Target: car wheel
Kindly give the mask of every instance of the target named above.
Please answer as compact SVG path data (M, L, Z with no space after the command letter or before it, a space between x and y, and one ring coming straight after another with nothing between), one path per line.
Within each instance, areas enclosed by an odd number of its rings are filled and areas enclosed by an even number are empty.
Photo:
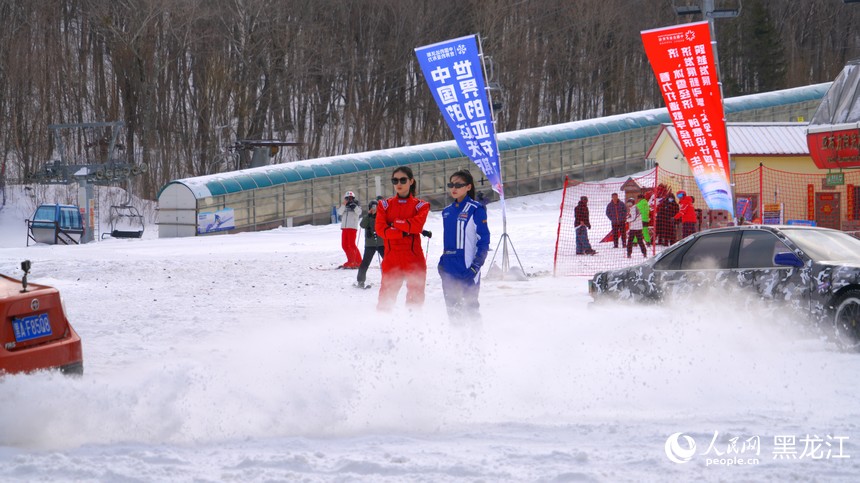
M843 295L835 305L834 319L837 344L844 349L855 349L860 347L860 291L856 290L851 290Z

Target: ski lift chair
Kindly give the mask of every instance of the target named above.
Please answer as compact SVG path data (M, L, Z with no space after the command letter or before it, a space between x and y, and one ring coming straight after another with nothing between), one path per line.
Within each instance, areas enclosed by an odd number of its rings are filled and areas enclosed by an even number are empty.
M141 238L144 231L144 224L143 217L137 209L131 205L125 204L111 206L109 210L110 232L101 234L103 239L107 236L114 238Z
M32 218L27 220L28 232L27 247L31 240L36 243L51 244L62 244L66 245L79 244L85 230L79 207L71 205L49 204L41 204L37 209Z

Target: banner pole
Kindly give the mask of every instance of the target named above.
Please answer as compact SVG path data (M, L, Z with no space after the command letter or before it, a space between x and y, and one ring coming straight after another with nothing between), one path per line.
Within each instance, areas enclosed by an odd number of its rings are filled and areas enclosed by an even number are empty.
M506 203L505 200L503 174L501 171L501 151L499 147L498 136L498 132L492 97L486 63L486 58L483 51L481 35L476 35L481 65L485 81L485 89L490 111L490 115L494 126L493 133L499 159L499 169L500 188L499 193L502 212L502 223L503 231L500 240L502 247L502 273L507 273L510 269L510 259L508 249L508 243L516 255L516 251L510 238L507 232ZM524 276L525 271L517 255L517 261Z
M727 117L725 107L724 84L720 66L715 25L713 13L715 12L714 0L703 0L703 15L708 22L709 34L711 38L711 43L712 53L714 60L714 65L718 80L720 99L723 111L723 117L722 122L726 144L726 157L728 176L733 209L737 202L737 193L735 187L734 172L732 165L730 150L730 142L728 134ZM733 220L737 225L737 215L732 208Z

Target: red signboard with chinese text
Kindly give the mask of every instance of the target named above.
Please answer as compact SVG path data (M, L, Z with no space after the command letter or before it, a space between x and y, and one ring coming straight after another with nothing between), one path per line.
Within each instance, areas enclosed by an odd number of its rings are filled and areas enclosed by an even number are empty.
M726 210L734 214L730 181L730 167L724 115L718 77L714 61L708 22L697 22L641 32L645 51L655 74L684 155L709 208Z
M807 141L810 154L816 166L821 169L829 169L853 167L860 166L860 128L857 124L837 125L809 127L807 134Z

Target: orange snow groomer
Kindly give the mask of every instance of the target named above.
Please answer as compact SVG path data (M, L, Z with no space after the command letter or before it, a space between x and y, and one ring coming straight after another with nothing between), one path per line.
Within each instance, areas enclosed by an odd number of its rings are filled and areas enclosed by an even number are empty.
M79 375L83 373L83 362L81 340L69 322L58 290L49 286L29 283L26 278L32 264L27 260L20 265L25 275L20 281L0 274L0 382L5 374L25 373L46 369L57 369L66 374Z
M395 190L395 196L379 201L375 225L377 233L384 241L385 255L381 264L382 276L378 299L377 309L385 311L390 310L404 281L407 287L406 302L407 306L420 306L424 303L426 276L426 260L421 244L421 235L430 207L428 203L415 197L416 184L411 167L400 167L394 170L391 181Z

